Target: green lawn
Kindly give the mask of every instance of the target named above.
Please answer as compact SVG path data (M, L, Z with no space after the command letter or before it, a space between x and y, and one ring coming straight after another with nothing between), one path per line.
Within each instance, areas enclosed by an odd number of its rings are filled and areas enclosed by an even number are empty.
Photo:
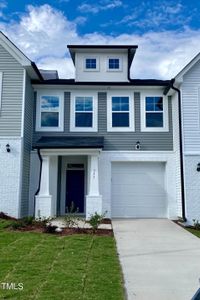
M124 295L121 271L118 260L114 238L106 236L78 235L68 236L64 237L46 234L26 232L11 232L3 228L8 222L0 222L0 299L29 300L33 299L56 300L76 300L80 299L87 300L120 300L124 299ZM23 283L23 290L6 290L1 287L3 282L14 283Z
M187 228L188 231L200 238L200 230L196 230L191 228Z

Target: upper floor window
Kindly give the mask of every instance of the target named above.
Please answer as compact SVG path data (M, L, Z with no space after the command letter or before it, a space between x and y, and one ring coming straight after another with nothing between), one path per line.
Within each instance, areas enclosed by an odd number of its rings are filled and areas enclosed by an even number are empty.
M164 98L166 97L160 96L145 96L143 100L142 107L142 122L141 127L142 131L168 131L168 114L167 99Z
M130 95L122 95L118 94L120 95L110 95L108 99L108 110L107 108L108 113L107 117L108 123L108 131L133 131L134 129L134 116L133 97Z
M110 58L109 61L109 69L119 69L119 59L117 58Z
M129 97L119 97L115 96L117 97L112 97L112 127L129 127Z
M96 58L86 58L85 63L85 68L88 69L96 69Z
M41 131L62 131L63 129L63 96L60 94L42 93L38 92L37 103L36 124L36 130Z
M75 127L89 127L89 128L93 127L93 98L91 97L76 97L75 100Z
M110 71L121 71L122 69L122 58L118 57L109 57L107 63L107 70Z
M70 131L97 131L97 96L90 93L89 93L84 92L80 94L72 93L71 106Z
M147 128L152 127L163 127L163 97L147 97L145 98L146 112L146 126Z

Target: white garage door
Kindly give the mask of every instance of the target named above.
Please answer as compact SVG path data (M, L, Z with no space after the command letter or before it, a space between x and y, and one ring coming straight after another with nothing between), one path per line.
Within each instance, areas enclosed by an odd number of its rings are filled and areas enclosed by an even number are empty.
M164 178L165 170L165 163L137 162L117 162L112 164L112 196L111 205L112 217L126 217L145 218L152 217L159 218L166 217L166 203L165 182Z

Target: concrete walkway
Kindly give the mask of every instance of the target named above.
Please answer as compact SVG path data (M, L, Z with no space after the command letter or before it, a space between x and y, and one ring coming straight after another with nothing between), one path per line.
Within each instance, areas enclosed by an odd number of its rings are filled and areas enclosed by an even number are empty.
M122 268L124 275L125 284L128 300L190 300L199 287L200 269L200 239L191 234L184 229L169 220L163 219L132 219L125 220L118 219L113 221L113 227L115 236L117 243L117 247Z

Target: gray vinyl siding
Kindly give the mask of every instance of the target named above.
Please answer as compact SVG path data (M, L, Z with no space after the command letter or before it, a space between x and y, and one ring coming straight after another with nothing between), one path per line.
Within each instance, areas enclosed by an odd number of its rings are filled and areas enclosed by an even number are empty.
M0 44L0 72L3 72L2 95L2 106L0 110L0 136L20 136L21 132L21 123L22 109L23 87L23 67L3 48Z
M140 132L140 93L134 93L135 111L135 132L107 132L107 92L98 92L98 133L82 132L70 132L70 93L65 91L64 116L64 132L34 132L34 142L38 140L42 136L95 136L97 135L104 136L104 151L128 151L135 150L134 146L137 141L140 141L141 145L143 151L168 151L173 150L173 141L172 118L172 106L170 98L168 103L169 117L169 132Z
M24 127L23 149L23 167L22 184L21 205L21 216L25 216L28 215L29 207L29 192L30 170L30 157L32 145L32 140L33 120L34 98L34 94L30 79L27 74L26 79L25 101Z

